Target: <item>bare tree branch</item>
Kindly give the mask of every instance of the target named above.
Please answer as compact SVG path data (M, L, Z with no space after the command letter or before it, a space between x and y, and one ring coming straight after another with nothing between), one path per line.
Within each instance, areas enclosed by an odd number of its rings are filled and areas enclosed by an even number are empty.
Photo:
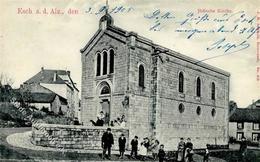
M9 76L5 73L2 72L0 75L0 83L1 87L3 85L8 85L12 86L14 83L14 79Z

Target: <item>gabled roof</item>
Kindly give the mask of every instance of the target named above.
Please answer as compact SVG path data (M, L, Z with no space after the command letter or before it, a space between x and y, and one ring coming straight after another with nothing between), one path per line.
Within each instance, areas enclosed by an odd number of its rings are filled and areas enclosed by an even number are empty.
M29 93L28 96L29 97L23 98L26 102L33 103L52 103L56 97L57 96L61 102L61 104L66 105L67 103L67 99L64 98L54 93ZM22 100L22 96L18 95L17 96L17 101L21 101ZM18 94L18 91L17 92Z
M70 71L62 70L54 70L46 69L42 68L40 72L39 72L35 75L23 83L26 84L40 83L55 84L66 84L71 87L72 87L78 91L79 91L76 86L74 82L72 80L70 76Z
M260 121L260 109L256 109L242 108L237 108L231 115L229 119L230 122L250 122L259 123Z
M83 53L88 54L88 52L84 52L91 50L91 49L96 42L105 34L118 40L122 42L126 43L127 39L126 38L131 36L135 36L137 41L144 43L148 45L154 49L162 51L164 51L160 53L164 53L183 60L188 62L216 72L222 74L226 76L230 76L230 73L227 72L223 70L212 66L200 61L182 54L180 54L180 53L167 48L154 43L153 42L153 41L147 38L141 36L134 32L129 32L125 30L120 28L113 25L109 25L105 30L103 30L99 28L97 31L90 40L80 51L83 55ZM116 33L118 36L119 37L113 36L111 35L111 31L112 33Z

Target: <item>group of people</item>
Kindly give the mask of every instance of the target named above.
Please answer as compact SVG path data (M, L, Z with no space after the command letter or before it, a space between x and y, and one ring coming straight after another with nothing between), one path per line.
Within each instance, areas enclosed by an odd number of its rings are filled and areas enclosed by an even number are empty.
M90 120L90 122L91 122L93 126L104 126L105 124L111 127L114 127L119 126L123 128L126 127L126 122L125 115L123 115L112 121L107 121L107 117L105 116L108 115L103 113L105 112L101 111L100 111L99 115L98 113L97 119L96 121Z
M114 127L118 126L123 128L126 127L126 122L125 115L122 115L121 118L119 117L113 121L110 122L109 126Z
M154 159L159 159L159 162L163 162L165 158L165 156L164 145L159 145L159 141L155 139L154 138L150 140L148 137L144 138L142 142L140 143L140 147L138 150L139 145L138 138L136 135L131 141L131 157L135 159L138 158L138 151L139 149L139 154L141 158L141 160L145 160L148 154L148 152L152 152L152 155ZM107 128L106 132L102 135L102 140L101 145L103 149L102 158L103 158L103 160L108 152L107 157L109 160L111 156L111 148L114 143L114 140L113 135L111 131L111 128ZM119 152L120 156L118 157L121 159L123 159L125 151L126 145L126 139L123 133L121 135L118 140L119 148Z
M178 143L177 154L177 161L180 162L192 162L193 160L193 153L194 155L193 147L193 143L192 143L190 138L187 138L186 144L184 141L184 138L180 138L180 142Z

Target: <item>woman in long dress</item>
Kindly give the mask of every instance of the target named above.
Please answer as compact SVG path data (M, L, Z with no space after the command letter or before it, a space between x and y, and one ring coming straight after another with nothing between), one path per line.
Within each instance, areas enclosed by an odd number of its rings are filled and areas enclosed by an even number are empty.
M139 153L141 156L141 160L143 160L144 161L147 155L147 149L149 146L149 139L148 138L144 138L143 141L142 143L141 141Z

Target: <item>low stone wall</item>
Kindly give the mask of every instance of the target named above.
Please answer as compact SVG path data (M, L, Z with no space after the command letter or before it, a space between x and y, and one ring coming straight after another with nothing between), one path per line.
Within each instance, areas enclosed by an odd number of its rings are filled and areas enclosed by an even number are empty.
M80 126L70 125L43 124L36 124L32 126L32 135L31 142L36 145L40 146L60 148L71 149L87 149L91 150L102 149L101 146L101 139L104 132L106 131L107 127ZM114 138L114 144L112 148L112 149L117 150L118 150L118 139L122 133L124 134L127 140L127 146L126 146L128 149L129 137L129 130L120 128L113 127L111 128Z

